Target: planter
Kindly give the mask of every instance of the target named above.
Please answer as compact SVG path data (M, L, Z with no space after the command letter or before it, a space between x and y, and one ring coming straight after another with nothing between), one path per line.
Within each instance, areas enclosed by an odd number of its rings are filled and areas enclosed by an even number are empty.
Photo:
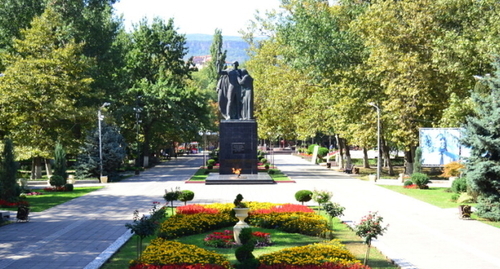
M67 184L75 184L76 180L75 181L74 175L69 175L67 181L66 179Z
M376 175L370 174L368 177L369 181L372 182L376 182L377 180Z
M241 245L241 242L239 238L240 233L243 228L246 228L251 227L244 221L248 214L249 208L234 208L236 218L239 220L233 228L234 239L237 244Z
M101 176L100 179L101 183L108 183L108 176Z

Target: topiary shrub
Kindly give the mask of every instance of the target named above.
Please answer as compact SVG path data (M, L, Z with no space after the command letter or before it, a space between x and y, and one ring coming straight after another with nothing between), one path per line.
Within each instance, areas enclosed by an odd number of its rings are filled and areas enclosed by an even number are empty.
M235 250L235 256L239 262L236 266L236 268L241 269L251 269L258 268L259 264L258 260L255 257L252 252L255 248L256 240L253 235L251 228L243 228L240 233L239 238L242 245Z
M419 189L425 189L429 187L426 185L430 183L429 176L428 178L427 174L421 173L413 173L411 176L411 181L418 186Z
M267 159L266 158L262 158L261 160L260 158L260 162L264 164L268 163L267 162Z
M194 192L189 190L183 190L179 193L178 200L184 202L185 206L187 203L187 201L189 201L193 200L194 196Z
M207 167L208 169L212 169L216 162L214 159L210 159L208 160L207 161Z
M74 190L74 188L73 184L65 184L64 187L65 191L70 191L70 192Z
M412 185L413 185L413 182L411 180L407 180L404 182L404 186L406 187Z
M295 198L297 201L302 203L302 205L306 202L310 201L312 198L313 192L308 190L300 190L295 193Z
M49 182L51 186L60 187L65 185L66 181L62 176L58 175L52 175L49 181Z
M451 188L453 192L458 193L467 192L467 182L466 178L459 178L454 181L453 182Z
M318 157L323 157L327 156L328 152L329 154L329 149L325 147L320 147L318 151Z

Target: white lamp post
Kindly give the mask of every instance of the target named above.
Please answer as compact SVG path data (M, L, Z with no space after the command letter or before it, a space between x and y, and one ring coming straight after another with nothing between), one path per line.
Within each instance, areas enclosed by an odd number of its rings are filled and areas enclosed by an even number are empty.
M102 148L102 139L101 122L103 118L103 117L101 113L101 109L110 105L110 103L106 102L99 108L98 113L98 125L99 143L99 150L100 168L100 180L102 179L103 175L103 167Z
M381 146L380 123L380 109L374 102L370 102L369 105L375 107L377 111L377 153L378 151L377 158L377 174L376 179L378 180L380 179L381 169Z

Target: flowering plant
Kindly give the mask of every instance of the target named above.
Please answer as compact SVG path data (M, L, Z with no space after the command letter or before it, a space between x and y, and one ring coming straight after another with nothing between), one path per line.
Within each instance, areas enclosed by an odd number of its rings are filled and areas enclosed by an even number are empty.
M366 252L364 264L366 265L366 261L367 261L371 244L372 239L376 239L380 235L382 235L386 231L388 226L384 227L383 228L381 224L383 220L382 216L377 216L378 212L370 212L368 215L363 217L360 223L356 225L355 230L356 234L364 239L364 241L368 246L367 252Z
M230 248L236 245L234 238L233 231L229 230L225 230L222 232L214 232L206 236L204 240L204 244L208 246L219 248ZM270 233L266 233L257 231L252 233L252 234L256 240L256 247L261 247L273 245L270 237Z

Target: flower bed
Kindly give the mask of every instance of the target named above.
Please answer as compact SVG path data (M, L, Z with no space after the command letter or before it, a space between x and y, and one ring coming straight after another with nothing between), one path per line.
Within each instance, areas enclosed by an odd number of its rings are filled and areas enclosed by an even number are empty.
M140 261L133 261L130 268L135 269L194 268L232 268L228 261L218 254L194 246L166 240L188 235L197 234L234 225L238 221L230 214L234 205L230 204L212 204L210 205L192 205L177 207L177 214L167 219L161 226L159 233L159 238L153 240L143 253ZM316 244L286 249L257 257L261 264L258 268L263 269L293 268L300 269L365 269L370 268L360 264L348 250L340 243L334 240L328 243ZM252 226L276 229L288 232L314 236L319 236L330 230L325 219L306 206L289 204L280 204L249 202L250 212L247 220ZM205 242L210 241L213 246L232 246L233 236L231 231L227 230L223 232L215 232L205 237ZM253 235L269 239L270 235L266 233L256 234Z
M204 240L204 245L219 248L229 248L233 247L237 244L234 240L234 235L232 230L226 230L222 232L214 232L206 236ZM255 247L263 247L273 245L270 237L270 233L266 233L257 231L252 233L252 234L257 240Z
M327 243L321 243L304 246L288 248L275 252L263 255L259 257L260 265L259 269L292 268L305 268L309 269L316 268L343 268L347 269L368 268L360 264L348 250L337 240L333 240Z
M203 268L210 269L227 269L232 268L228 260L221 255L195 246L167 240L160 238L158 238L151 241L150 245L146 248L142 254L140 263L134 260L129 268L134 269L139 269L188 268L199 269Z

